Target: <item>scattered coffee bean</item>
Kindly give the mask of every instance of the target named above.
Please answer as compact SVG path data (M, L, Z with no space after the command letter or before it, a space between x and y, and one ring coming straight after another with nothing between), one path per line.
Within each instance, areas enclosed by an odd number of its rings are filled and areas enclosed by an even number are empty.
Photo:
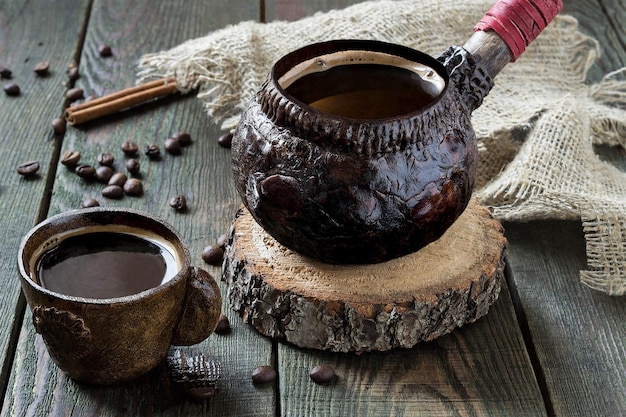
M40 165L39 162L35 161L29 161L19 164L17 167L17 173L25 177L29 177L35 175L38 171L40 169Z
M138 151L138 146L134 143L130 141L126 141L122 143L121 148L124 154L129 157L132 157L136 155Z
M275 380L277 376L277 371L271 366L264 365L258 367L252 371L251 377L253 382L260 384L267 383L271 382Z
M229 320L227 316L223 314L221 314L216 327L214 331L217 334L225 334L230 332L231 328Z
M204 248L202 252L202 258L207 264L217 266L221 265L223 259L224 251L223 249L216 245L209 245Z
M222 234L217 238L216 243L220 248L224 249L226 245L228 240L228 236L226 234Z
M218 144L223 147L230 149L232 145L233 134L229 133L228 133L221 135L218 139Z
M91 198L89 199L87 199L82 202L82 206L83 208L96 207L100 206L98 200Z
M114 170L109 166L104 166L100 165L102 166L97 167L95 173L95 177L97 181L101 183L108 184L111 178L114 174Z
M80 152L71 150L67 150L61 157L60 162L67 167L71 169L75 168L77 165L79 161L81 156Z
M34 72L39 76L44 76L48 75L49 71L49 62L47 61L43 61L34 66Z
M202 402L213 398L217 390L215 386L202 386L200 387L192 387L187 390L187 394L192 400Z
M316 366L311 370L310 375L311 380L317 383L328 383L332 381L335 377L335 373L334 368L326 364Z
M119 172L114 174L113 174L111 178L109 180L108 185L116 185L120 187L123 187L125 183L126 183L128 179L126 175L123 173Z
M21 91L19 86L15 83L9 83L4 86L4 92L9 96L19 96Z
M133 158L126 160L125 166L127 170L130 174L136 175L140 170L140 164L138 160Z
M77 88L71 88L66 91L65 95L66 99L67 99L71 102L84 98L84 90L76 87Z
M69 67L67 71L67 74L70 81L74 81L78 79L80 77L79 68L74 64L74 65Z
M178 195L176 196L171 198L169 202L169 205L175 209L177 211L182 212L187 210L187 205L186 198L182 195Z
M82 164L77 166L76 166L74 172L80 177L84 179L90 180L94 178L95 177L96 169L92 166L86 164Z
M66 131L66 123L65 119L59 118L54 118L52 122L52 126L53 130L56 135L63 135Z
M179 155L181 152L181 146L178 140L174 138L169 138L165 140L164 145L164 149L170 154L175 155Z
M101 192L102 195L107 198L115 199L119 199L123 197L124 193L124 191L122 187L118 185L108 185L108 186L104 188Z
M106 153L100 153L97 158L98 163L102 166L106 166L111 167L113 164L115 159L113 155L110 153L104 152Z
M0 66L0 76L1 78L10 79L12 78L12 72L9 68L2 66Z
M191 145L192 142L190 134L185 132L178 132L171 136L179 141L180 146L185 147Z
M130 196L139 196L143 194L143 186L142 181L136 178L130 178L124 183L123 187L124 193Z
M161 154L159 146L155 144L150 144L152 145L147 145L144 152L146 156L148 156L150 159L155 160L160 159Z
M112 56L112 48L108 45L104 44L106 45L101 45L98 49L99 55L102 57L108 57Z

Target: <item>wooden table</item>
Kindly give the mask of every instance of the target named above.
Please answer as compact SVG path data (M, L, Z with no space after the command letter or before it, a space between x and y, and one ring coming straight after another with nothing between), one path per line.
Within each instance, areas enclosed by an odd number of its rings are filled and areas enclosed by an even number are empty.
M219 127L206 116L199 101L191 97L170 99L129 114L115 116L77 128L69 128L63 137L52 134L51 120L63 114L66 70L72 60L79 62L81 78L75 84L95 97L134 84L135 61L145 53L168 49L184 41L237 22L258 19L296 19L321 10L347 6L359 0L225 0L173 2L146 0L45 0L17 1L1 0L0 5L0 64L10 68L23 93L18 98L0 94L2 149L0 153L0 222L3 233L0 254L0 340L2 416L119 416L123 415L210 416L607 416L626 415L626 303L624 297L611 297L579 285L578 272L585 267L584 240L579 222L543 221L505 224L509 245L509 273L505 288L487 316L444 337L408 350L356 355L309 351L267 339L239 320L225 302L223 308L233 326L230 334L213 336L198 347L222 362L223 371L217 395L209 401L198 403L174 395L161 367L131 383L114 387L93 387L71 381L51 361L41 339L34 331L17 279L16 254L21 237L36 223L50 215L80 206L83 199L94 196L109 206L126 206L151 212L173 224L189 243L195 265L204 266L219 279L220 269L202 264L201 250L227 230L239 203L231 180L229 150L218 145ZM59 164L59 155L67 149L80 150L83 160L95 163L98 153L108 151L119 154L120 143L128 139L139 144L160 143L175 131L189 131L195 142L180 156L142 165L145 195L107 201L100 196L101 186L83 181ZM626 66L626 0L568 0L564 12L579 18L581 30L599 40L603 54L589 75L591 83L607 72ZM310 382L309 369L323 362L335 367L338 377L330 386ZM250 378L252 369L265 363L276 367L280 376L274 384L254 385ZM43 165L38 177L28 181L15 173L17 164L34 158ZM175 194L186 194L190 208L187 214L176 213L167 202ZM604 157L624 169L626 158L624 148L602 149ZM32 72L35 63L50 60L51 75L40 79ZM102 59L96 50L101 43L113 46L114 57Z

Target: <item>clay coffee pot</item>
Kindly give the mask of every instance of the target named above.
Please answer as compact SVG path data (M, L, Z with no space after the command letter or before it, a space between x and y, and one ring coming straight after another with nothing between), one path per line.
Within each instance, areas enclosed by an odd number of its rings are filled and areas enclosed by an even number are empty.
M506 64L515 60L562 8L561 0L501 0L492 7L475 27L475 32L463 47L452 46L436 58L404 46L367 40L338 40L309 45L287 54L275 63L268 76L247 107L235 132L232 146L233 170L236 187L245 205L257 222L282 245L303 255L330 263L377 263L414 252L439 238L465 210L473 191L477 166L477 144L470 117L493 86L493 79Z

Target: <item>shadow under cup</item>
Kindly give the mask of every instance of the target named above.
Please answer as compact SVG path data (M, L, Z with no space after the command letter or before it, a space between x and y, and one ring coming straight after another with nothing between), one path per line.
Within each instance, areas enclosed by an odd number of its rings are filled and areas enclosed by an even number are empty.
M18 256L21 285L31 311L35 330L40 333L54 362L73 379L98 384L113 384L136 378L152 369L165 358L171 345L189 345L198 343L210 335L216 326L221 309L221 298L218 285L208 272L190 266L190 253L176 230L153 215L128 209L98 207L66 212L52 217L35 226L23 239ZM97 259L66 268L62 274L53 275L42 286L42 263L48 262L55 266L73 262L83 256L100 255L115 256L97 265ZM120 256L130 259L124 279L118 279L121 275L114 264ZM160 258L163 265L151 273L145 273L156 266L143 263L146 255L158 264ZM94 281L82 286L80 276L85 281ZM134 249L126 248L130 241ZM154 249L162 250L161 257ZM136 257L137 265L131 264Z

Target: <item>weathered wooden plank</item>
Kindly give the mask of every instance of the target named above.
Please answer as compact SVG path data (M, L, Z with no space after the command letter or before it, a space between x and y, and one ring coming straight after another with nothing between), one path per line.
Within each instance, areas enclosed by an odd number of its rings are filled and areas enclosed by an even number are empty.
M519 307L528 328L540 369L540 378L544 378L554 415L567 417L626 415L626 349L623 342L626 337L624 322L626 315L626 305L623 297L612 297L585 287L579 281L579 270L585 269L584 241L581 226L575 222L544 222L505 224L510 241L510 253L509 258L519 299Z
M219 268L205 266L201 259L201 250L227 230L239 202L231 183L229 151L216 144L220 130L206 115L200 103L192 97L170 99L68 130L62 151L71 149L82 152L82 161L95 165L98 153L111 151L117 158L116 167L122 171L121 143L127 140L135 141L142 150L145 145L156 143L163 149L163 141L176 131L188 131L195 142L179 156L164 154L160 161L149 161L145 154L140 156L142 179L145 191L143 196L111 200L101 197L102 184L84 181L59 165L49 215L79 206L84 198L96 197L102 205L130 207L151 212L165 219L178 229L189 245L194 264L206 268L219 279ZM258 389L251 384L250 375L253 367L272 362L271 342L260 337L231 317L233 329L229 335L215 336L194 347L222 362L222 375L218 394L208 403L195 403L181 399L171 387L162 368L123 386L104 388L77 384L58 371L46 352L41 338L35 335L27 312L21 332L3 415L220 415L268 416L274 414L275 398L272 390ZM259 15L259 4L241 0L170 2L104 0L94 2L80 62L81 78L75 83L89 95L97 96L134 84L135 63L143 54L173 47L186 40L239 21L257 19ZM189 207L188 213L177 213L167 204L171 196L185 194ZM113 50L113 57L101 58L96 49L102 44L109 44ZM230 315L229 308L223 307L224 312Z
M626 17L625 9L626 4L625 0L605 0L583 1L565 1L563 13L569 14L577 18L582 32L591 36L599 42L601 54L599 61L591 69L588 77L590 81L597 81L608 73L624 67L626 60Z
M527 329L534 348L539 376L546 388L549 409L557 416L626 415L626 352L624 348L626 307L623 297L611 297L583 286L579 281L579 271L586 268L584 239L581 227L577 222L547 222L538 222L505 224L510 246L509 257L521 319ZM623 29L626 21L626 4L622 0L607 2L601 0L589 2L583 1L564 2L564 12L578 18L581 31L597 39L603 51L598 63L591 68L588 78L589 82L596 82L605 74L626 66L626 33ZM602 147L598 150L602 158L625 170L626 156L623 148Z
M54 137L51 127L51 120L62 115L67 67L73 56L81 28L87 18L87 2L58 0L21 2L0 1L0 65L12 70L12 79L1 79L2 86L14 82L20 86L21 94L17 97L10 97L0 91L0 125L2 129L2 150L0 157L0 227L2 234L0 244L0 292L2 296L0 307L0 398L4 393L10 365L23 308L20 296L16 259L17 250L22 236L37 222L49 199L47 182L50 175L54 176L55 166L54 159L59 143ZM25 179L16 174L16 165L29 160L37 160L42 165L38 175L32 179ZM38 77L32 70L39 61L49 61L50 71L47 77Z
M412 349L358 355L305 351L285 345L280 346L278 356L280 383L281 415L288 416L388 416L546 416L546 410L533 374L521 334L517 329L508 291L504 288L499 299L484 318L431 342L421 344ZM335 367L337 379L330 385L317 385L309 379L309 371L321 362Z

